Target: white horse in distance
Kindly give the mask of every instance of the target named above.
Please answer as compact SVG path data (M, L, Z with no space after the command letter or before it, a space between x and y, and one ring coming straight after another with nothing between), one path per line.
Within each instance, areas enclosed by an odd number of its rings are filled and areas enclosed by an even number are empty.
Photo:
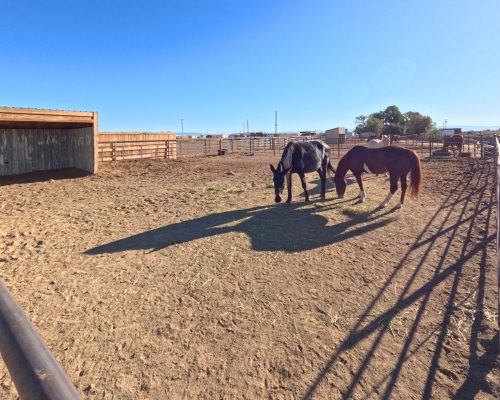
M390 139L388 135L382 135L381 139L370 139L367 145L368 148L380 148L385 147L390 145Z
M381 139L370 139L367 144L367 147L371 149L381 148L386 147L390 145L390 137L387 135L382 135ZM385 172L384 176L388 176L387 172L386 174ZM366 165L365 168L367 168ZM369 171L368 169L367 172Z

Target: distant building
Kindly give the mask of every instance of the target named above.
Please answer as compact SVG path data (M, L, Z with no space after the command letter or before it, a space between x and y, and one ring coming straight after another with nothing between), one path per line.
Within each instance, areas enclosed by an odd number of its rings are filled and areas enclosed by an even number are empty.
M359 134L359 138L362 139L367 139L371 137L378 137L378 134L374 132L362 132Z
M336 127L338 128L329 129L325 131L325 142L328 144L336 144L340 143L341 144L345 143L345 140L347 129L342 127Z
M316 131L300 131L299 134L299 136L313 136L317 135Z
M449 128L447 129L441 129L441 132L443 136L452 136L456 134L462 134L462 129L460 128Z

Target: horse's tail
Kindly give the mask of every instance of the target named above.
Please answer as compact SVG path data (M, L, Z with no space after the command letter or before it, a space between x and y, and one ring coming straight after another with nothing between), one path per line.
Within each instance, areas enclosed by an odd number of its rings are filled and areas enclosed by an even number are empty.
M421 162L418 156L414 151L410 150L411 154L410 169L411 178L410 179L410 196L413 198L417 198L421 190L422 182L422 171Z
M333 185L334 186L335 186L334 175L335 177L336 171L336 170L331 163L329 159L327 165L327 175L328 173L330 174L330 178Z
M333 166L329 160L327 166L328 171L334 174L336 173L336 169Z

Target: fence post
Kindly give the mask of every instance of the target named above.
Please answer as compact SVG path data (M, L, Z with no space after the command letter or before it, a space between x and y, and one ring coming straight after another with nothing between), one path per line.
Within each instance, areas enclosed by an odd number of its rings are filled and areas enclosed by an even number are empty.
M480 138L480 158L483 159L484 157L484 149L483 136L481 133Z
M116 142L112 142L112 161L116 161Z

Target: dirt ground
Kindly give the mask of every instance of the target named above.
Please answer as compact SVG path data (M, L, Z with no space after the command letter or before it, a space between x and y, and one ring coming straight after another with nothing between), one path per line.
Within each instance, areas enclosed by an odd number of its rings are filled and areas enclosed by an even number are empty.
M386 177L366 176L367 202L356 205L357 185L349 185L345 199L339 200L329 185L326 201L319 201L317 175L308 176L312 202L304 203L298 178L294 177L294 199L292 205L275 204L269 161L278 161L271 154L252 157L234 155L172 161L142 161L104 164L96 176L82 176L69 171L0 180L0 275L85 399L371 399L464 398L491 399L500 397L500 368L495 353L498 339L496 325L495 213L493 164L464 159L424 162L424 188L418 201L406 201L404 208L373 211L389 191ZM18 397L3 362L0 366L0 398L13 399Z

